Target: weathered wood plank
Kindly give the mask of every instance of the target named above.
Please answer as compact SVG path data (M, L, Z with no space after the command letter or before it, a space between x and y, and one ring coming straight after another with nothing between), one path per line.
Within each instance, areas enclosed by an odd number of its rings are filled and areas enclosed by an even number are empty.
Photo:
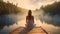
M27 30L29 29L18 27L20 28L18 28L8 34L49 34L41 27L35 27L30 30Z

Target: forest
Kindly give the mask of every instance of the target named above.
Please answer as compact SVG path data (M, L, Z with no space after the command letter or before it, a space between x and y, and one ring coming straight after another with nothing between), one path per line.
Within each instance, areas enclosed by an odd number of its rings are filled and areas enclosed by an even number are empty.
M9 1L6 2L0 1L0 15L12 14L16 14L21 12L20 8L21 10L21 8L16 5L18 4L14 5L14 4L9 2Z
M49 13L51 15L57 15L55 14L60 15L60 2L54 2L54 3L46 5L44 8L42 5L41 9L43 9L45 13Z

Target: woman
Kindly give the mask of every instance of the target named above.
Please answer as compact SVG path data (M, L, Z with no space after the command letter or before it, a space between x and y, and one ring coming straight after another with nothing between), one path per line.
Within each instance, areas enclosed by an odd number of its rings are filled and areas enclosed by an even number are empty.
M31 10L29 10L28 15L26 17L26 26L31 28L32 27L34 26L34 16L33 18Z

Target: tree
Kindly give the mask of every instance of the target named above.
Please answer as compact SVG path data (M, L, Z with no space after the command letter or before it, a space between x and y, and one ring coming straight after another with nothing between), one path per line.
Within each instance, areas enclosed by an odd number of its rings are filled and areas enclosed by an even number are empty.
M56 15L56 14L60 15L60 2L54 2L53 4L45 6L46 7L41 7L41 9L43 9L45 13L48 13L52 15Z

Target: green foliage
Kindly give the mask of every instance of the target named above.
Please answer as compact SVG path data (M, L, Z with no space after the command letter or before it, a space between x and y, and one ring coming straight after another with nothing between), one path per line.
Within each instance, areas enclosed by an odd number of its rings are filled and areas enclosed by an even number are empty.
M22 11L19 10L22 9L18 7L12 3L6 2L8 3L6 3L2 1L0 1L0 15L12 14L16 14Z
M60 15L60 2L54 2L53 4L45 6L46 7L41 7L41 9L42 9L47 13L49 13L53 15L57 14Z

